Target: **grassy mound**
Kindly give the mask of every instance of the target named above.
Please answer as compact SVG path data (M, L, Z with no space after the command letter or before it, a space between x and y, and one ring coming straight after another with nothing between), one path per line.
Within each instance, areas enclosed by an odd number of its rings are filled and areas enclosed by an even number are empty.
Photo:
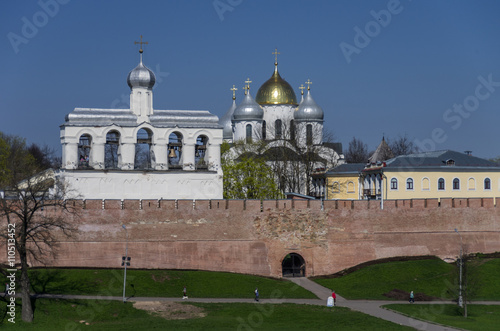
M424 259L426 260L396 261L371 265L339 277L335 275L331 278L316 278L316 282L328 288L334 289L337 293L348 299L373 299L380 300L395 299L389 293L400 292L408 293L412 291L430 297L446 299L455 299L457 295L459 273L455 264L449 264L439 259ZM470 289L475 293L471 293L471 300L500 300L500 282L497 281L500 274L500 258L484 258L478 257L470 261L469 270Z

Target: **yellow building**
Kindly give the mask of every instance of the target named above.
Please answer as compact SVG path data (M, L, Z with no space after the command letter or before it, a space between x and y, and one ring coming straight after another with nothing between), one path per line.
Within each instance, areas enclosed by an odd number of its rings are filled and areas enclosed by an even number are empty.
M342 164L326 172L326 199L360 199L361 196L360 175L365 166L365 163L353 163L351 164Z
M357 174L353 173L357 164L352 164L353 169L350 173L346 169L337 171L333 169L327 173L328 199L392 199L447 198L470 198L495 197L500 194L500 166L490 161L454 151L445 150L398 156L383 162L371 163L363 167ZM355 183L353 191L351 182Z

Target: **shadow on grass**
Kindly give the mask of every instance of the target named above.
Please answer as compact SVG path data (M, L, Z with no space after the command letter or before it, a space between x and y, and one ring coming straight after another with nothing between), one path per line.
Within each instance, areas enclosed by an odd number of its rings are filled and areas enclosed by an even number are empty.
M55 293L59 294L79 292L82 293L90 293L97 285L95 281L83 282L69 279L62 273L57 270L35 270L30 273L31 286L33 293L38 294Z

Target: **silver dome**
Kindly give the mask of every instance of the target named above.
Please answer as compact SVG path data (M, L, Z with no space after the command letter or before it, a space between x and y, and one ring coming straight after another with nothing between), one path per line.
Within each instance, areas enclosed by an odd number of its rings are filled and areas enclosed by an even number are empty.
M309 91L303 100L302 100L294 114L294 119L297 121L323 121L324 117L324 113L322 109L313 99Z
M234 112L237 107L235 99L233 99L232 105L222 118L220 119L219 123L223 128L223 139L231 139L233 138L232 125L232 119Z
M234 111L233 118L235 121L242 120L262 120L264 113L262 107L251 97L249 89L246 95L242 102L238 105Z
M138 66L128 73L127 82L130 88L137 87L142 87L151 89L154 85L156 80L154 73L150 69L143 65L142 60L141 56L141 60Z

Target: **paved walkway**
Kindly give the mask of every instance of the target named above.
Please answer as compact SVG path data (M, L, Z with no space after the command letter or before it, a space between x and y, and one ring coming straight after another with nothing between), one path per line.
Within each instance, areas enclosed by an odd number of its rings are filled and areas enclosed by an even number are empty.
M348 300L342 297L337 294L337 306L345 307L398 324L408 326L420 330L434 331L455 330L459 330L453 328L427 322L408 317L380 307L380 306L395 303L400 304L404 302L400 301L353 300ZM261 299L260 303L272 303L274 304L287 303L321 305L326 305L326 300L331 294L331 290L320 285L306 278L292 278L291 281L315 294L319 299ZM253 303L255 299L219 298L190 298L186 300L179 298L153 297L128 297L127 301L146 301L193 302L216 303ZM112 300L122 301L123 297L111 296L77 295L35 294L35 298L85 299ZM417 302L414 304L449 304L455 302L444 301L432 302ZM480 302L474 302L474 304L500 305L500 301L482 301Z
M437 331L450 330L459 330L449 327L435 324L419 320L382 308L380 306L394 303L399 304L404 303L401 301L386 301L364 300L347 300L337 294L337 306L347 307L354 310L402 325L409 326L419 330ZM322 304L326 305L326 300L331 296L332 291L306 278L292 278L291 281L310 291L319 297L324 299ZM500 304L500 302L489 302L483 304ZM439 304L448 304L453 302L439 302ZM421 302L418 304L430 304L431 302Z

